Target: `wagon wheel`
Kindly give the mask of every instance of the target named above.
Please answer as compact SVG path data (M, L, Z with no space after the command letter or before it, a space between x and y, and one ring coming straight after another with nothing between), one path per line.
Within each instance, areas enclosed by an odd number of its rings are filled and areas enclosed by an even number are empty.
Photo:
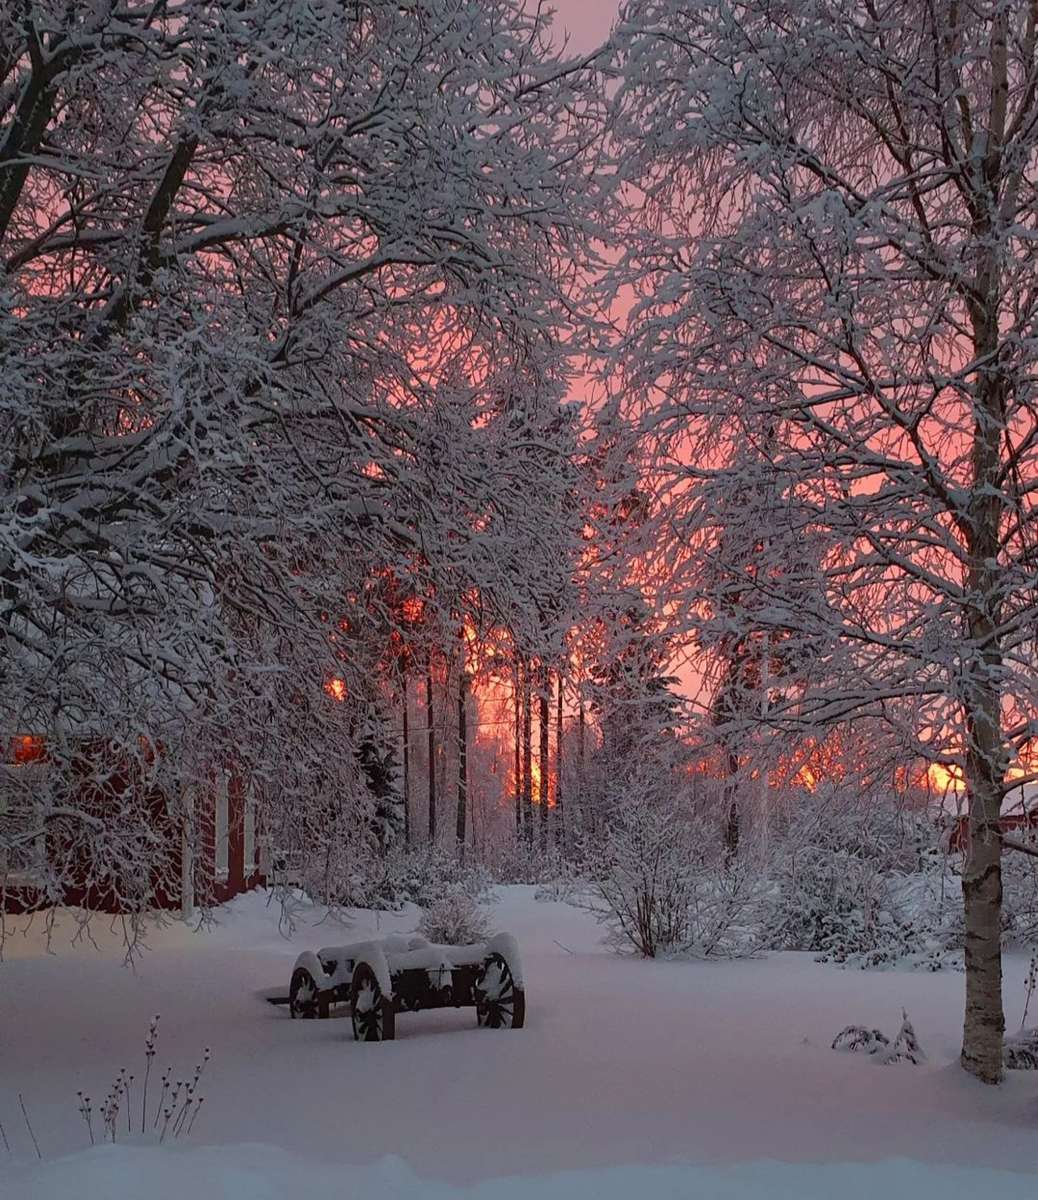
M292 974L289 997L289 1011L292 1019L316 1019L319 1015L320 1004L319 999L319 990L310 972L303 968L297 968Z
M351 986L351 1007L354 1038L358 1041L376 1042L395 1039L395 1015L391 999L385 997L374 971L368 963L357 963L354 969Z
M517 986L508 962L501 954L493 952L484 960L474 986L476 1000L477 1022L480 1027L499 1028L522 1028L525 1016L525 995L523 989Z

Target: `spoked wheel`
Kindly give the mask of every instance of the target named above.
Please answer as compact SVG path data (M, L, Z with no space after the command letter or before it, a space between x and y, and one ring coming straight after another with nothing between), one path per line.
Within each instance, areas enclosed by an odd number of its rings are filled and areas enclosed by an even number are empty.
M319 990L311 974L303 968L297 968L292 975L289 997L289 1011L292 1019L316 1019L319 1015Z
M358 963L353 972L351 991L352 1024L355 1040L369 1042L395 1039L395 1014L391 1000L384 995L374 971L367 963Z
M525 994L523 989L517 986L508 963L502 955L496 952L490 954L484 961L474 986L476 1001L477 1022L480 1027L499 1028L522 1028L525 1017Z

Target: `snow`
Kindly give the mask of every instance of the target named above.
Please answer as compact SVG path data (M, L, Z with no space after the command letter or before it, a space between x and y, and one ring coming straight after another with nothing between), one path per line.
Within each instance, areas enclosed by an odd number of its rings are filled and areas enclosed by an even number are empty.
M316 954L306 950L298 956L293 969L305 969L325 987L330 988L350 984L357 961L366 961L375 969L381 989L388 995L392 992L390 973L404 970L427 969L434 985L440 986L442 973L450 971L453 967L480 964L490 951L498 953L509 963L513 978L518 986L522 986L521 960L516 939L511 934L500 932L489 941L457 946L432 944L421 935L407 936L395 934L376 940L321 948ZM326 977L322 963L335 962L335 969Z
M0 969L0 1117L13 1151L0 1176L1 1200L159 1200L186 1195L263 1198L287 1193L507 1200L514 1197L702 1196L708 1198L906 1196L1033 1196L1038 1087L1034 1073L1013 1073L1002 1088L988 1090L956 1066L964 978L956 972L842 971L795 953L724 963L635 960L606 952L592 917L563 903L535 901L531 888L498 888L493 925L512 931L522 948L528 1008L524 1031L478 1029L472 1008L400 1015L395 1043L354 1043L348 1019L294 1022L262 997L284 992L298 952L332 941L327 914L318 909L286 939L278 933L278 909L256 893L223 907L216 930L199 934L178 922L152 934L151 948L133 971L123 968L119 931L96 926L94 939L47 954L40 925L9 939ZM153 1077L170 1064L185 1078L209 1045L204 1108L190 1137L162 1147L131 1144L90 1148L77 1111L76 1090L100 1099L121 1066L140 1075L148 1023L162 1013ZM850 1022L894 1030L907 1009L929 1061L878 1068L867 1056L832 1052L832 1037ZM411 934L420 913L412 907L398 914L356 913L341 942ZM1019 1022L1026 961L1010 955L1005 969L1009 1027ZM37 1163L17 1104L20 1090L45 1158Z
M901 1159L879 1164L816 1165L763 1162L724 1167L678 1165L624 1167L483 1180L468 1188L418 1177L402 1159L390 1156L373 1165L346 1172L339 1165L311 1160L272 1146L249 1144L225 1148L143 1150L135 1147L107 1146L50 1163L43 1168L14 1178L22 1200L110 1200L114 1197L145 1197L149 1200L182 1200L185 1195L233 1200L279 1200L304 1193L346 1199L377 1196L382 1200L597 1200L628 1200L634 1194L661 1200L757 1200L761 1197L777 1200L862 1200L940 1197L944 1200L975 1200L980 1193L1002 1200L1033 1200L1033 1175L924 1164Z
M499 932L492 937L487 944L487 950L500 955L508 965L515 985L520 988L524 987L522 964L522 960L517 939L509 933Z

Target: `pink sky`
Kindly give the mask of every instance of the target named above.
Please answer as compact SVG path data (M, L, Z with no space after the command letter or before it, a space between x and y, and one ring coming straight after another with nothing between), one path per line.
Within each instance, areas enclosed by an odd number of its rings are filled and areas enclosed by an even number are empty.
M617 0L549 0L557 10L556 22L566 28L571 36L571 49L576 52L589 50L607 38L611 23L617 12L618 5Z

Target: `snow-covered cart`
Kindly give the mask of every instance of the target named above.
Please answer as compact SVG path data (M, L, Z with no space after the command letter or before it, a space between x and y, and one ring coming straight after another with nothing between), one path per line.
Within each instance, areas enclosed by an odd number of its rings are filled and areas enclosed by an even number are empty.
M420 936L400 936L301 953L292 972L288 1002L292 1018L325 1018L334 1004L349 1004L355 1040L364 1041L393 1040L397 1013L452 1007L475 1007L478 1025L493 1028L522 1028L525 1015L525 996L517 941L509 934L498 934L486 942L463 946L433 945Z

